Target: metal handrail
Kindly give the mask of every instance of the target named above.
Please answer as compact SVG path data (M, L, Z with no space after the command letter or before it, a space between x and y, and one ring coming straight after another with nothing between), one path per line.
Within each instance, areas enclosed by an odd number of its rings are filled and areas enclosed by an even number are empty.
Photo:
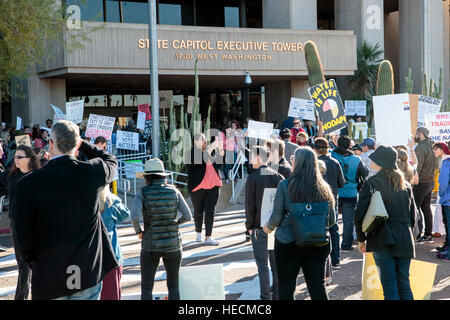
M175 171L166 170L166 172L170 173L170 175L171 179L167 180L172 184L178 184L182 185L187 186L187 183L182 182L175 180L174 180L173 176L175 175L179 176L183 176L187 177L188 175L184 173L174 172Z
M232 198L236 197L235 196L235 178L239 170L240 167L241 169L241 176L243 179L244 175L244 169L245 157L243 153L241 152L239 152L238 156L231 171L230 176L232 184Z

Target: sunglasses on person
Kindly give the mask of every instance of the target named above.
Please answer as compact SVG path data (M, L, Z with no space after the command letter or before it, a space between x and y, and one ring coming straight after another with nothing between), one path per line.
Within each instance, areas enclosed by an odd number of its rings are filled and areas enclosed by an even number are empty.
M29 158L26 156L16 156L15 154L14 159L20 159Z
M299 123L301 122L295 122L292 124L297 125L301 124Z

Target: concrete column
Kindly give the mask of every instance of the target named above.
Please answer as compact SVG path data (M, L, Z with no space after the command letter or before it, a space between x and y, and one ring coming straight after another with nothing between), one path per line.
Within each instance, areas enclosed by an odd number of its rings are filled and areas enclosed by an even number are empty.
M240 15L240 28L246 28L247 26L246 4L246 0L241 0L240 3L239 13Z
M384 19L385 21L385 28L384 32L385 40L385 58L392 62L394 73L394 80L395 90L398 91L401 81L405 82L403 77L407 75L402 76L399 71L399 12L397 11L386 14Z
M279 0L275 1L271 0L263 0L263 28L289 29L298 30L317 30L317 0Z
M439 80L439 72L440 68L444 68L444 52L445 48L444 31L444 16L442 11L445 2L441 1L425 0L400 0L399 5L399 62L400 77L404 77L407 73L409 67L413 68L414 92L421 93L422 91L423 73L437 81ZM405 86L404 81L400 81L402 92Z
M266 111L265 109L266 117L266 122L277 120L281 127L282 123L287 117L291 95L291 81L284 81L282 82L270 83L265 85L265 97Z
M46 119L53 119L54 112L50 106L52 104L58 107L65 113L66 91L66 84L65 79L39 79L37 75L35 74L28 77L28 79L14 81L14 83L18 85L20 89L16 91L18 94L12 96L12 123L15 124L17 115L23 119L23 125L40 124L41 126L45 125Z
M357 38L357 45L360 46L364 40L371 44L379 43L380 47L384 50L384 4L383 0L362 0L358 1L350 0L335 0L335 20L336 30L353 30Z

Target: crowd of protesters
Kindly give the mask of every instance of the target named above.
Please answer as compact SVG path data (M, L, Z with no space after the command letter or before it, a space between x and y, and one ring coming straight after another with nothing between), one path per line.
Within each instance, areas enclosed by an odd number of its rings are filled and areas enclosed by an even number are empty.
M246 183L245 207L247 236L251 241L259 277L261 300L293 299L299 271L303 271L311 299L328 300L326 286L332 282L332 272L341 269L340 252L359 248L361 252L371 252L379 269L385 299L413 299L409 279L409 268L416 244L432 241L433 217L431 210L431 197L435 182L435 170L440 167L438 200L446 230L445 244L437 248L439 260L449 261L448 242L450 210L450 159L441 160L450 153L447 143L432 143L427 128L419 127L415 136L407 146L378 145L374 139L367 137L360 146L345 134L335 133L324 135L320 120L315 127L310 120L291 119L292 128L284 122L278 136L265 140L249 137L248 130L236 121L224 124L223 131L208 142L205 134L194 134L191 151L185 154L188 190L193 206L193 215L179 189L168 183L164 164L156 158L146 162L144 171L137 176L146 179L146 184L136 196L133 211L126 208L118 197L112 194L109 186L117 169L117 161L107 150L108 140L100 136L91 144L83 139L86 127L63 120L54 125L48 120L44 129L37 126L17 130L4 128L0 145L0 190L8 196L11 231L19 272L15 299L27 299L32 284L32 299L93 300L98 299L119 300L121 296L120 280L123 270L123 260L118 241L116 225L130 216L135 232L142 241L141 257L141 299L151 299L157 267L162 257L166 272L170 300L180 299L178 278L182 257L182 241L178 225L194 218L196 242L214 246L220 245L212 236L215 211L221 187L235 177L229 175L239 153L245 154L248 177ZM364 233L362 224L375 190L380 192L389 218L374 232ZM265 189L276 189L272 214L266 224L261 224L263 200ZM30 144L16 146L15 136L29 135ZM274 250L268 247L269 236L276 228ZM303 220L309 211L322 218L316 221ZM137 132L134 122L130 121L124 130ZM340 232L337 222L340 212L344 227ZM73 201L73 194L77 194L84 201ZM43 203L54 203L49 209ZM68 274L73 276L70 288ZM274 282L270 286L270 272Z

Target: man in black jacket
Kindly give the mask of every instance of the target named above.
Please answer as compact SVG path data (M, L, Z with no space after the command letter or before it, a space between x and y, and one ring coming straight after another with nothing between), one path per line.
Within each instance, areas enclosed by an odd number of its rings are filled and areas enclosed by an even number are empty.
M272 299L277 301L278 295L278 280L276 268L274 250L268 250L268 236L262 229L264 222L261 224L261 213L264 191L267 188L277 188L280 181L284 179L282 175L269 168L266 164L270 154L266 149L260 146L256 146L252 148L250 156L250 162L255 170L247 179L245 207L246 207L246 228L249 232L251 236L253 251L258 270L260 286L260 298L263 300L271 300L270 289L270 279L267 259L269 259L273 278L273 292Z
M318 156L318 159L324 161L327 170L324 176L325 181L330 185L336 201L336 222L338 219L338 189L343 187L346 183L340 163L329 155L329 145L327 140L323 138L315 138L314 150ZM332 265L334 270L340 270L340 264L339 229L337 223L329 229L331 239L332 249L331 253L330 253Z
M292 171L292 167L284 156L285 150L285 143L280 140L270 139L266 141L265 146L270 153L269 161L268 166L275 171L282 175L285 179L289 179L291 175Z
M111 182L117 169L117 162L113 156L80 139L78 126L68 121L61 121L52 126L50 145L50 153L52 157L47 166L24 177L17 184L16 211L16 222L17 236L25 261L32 266L32 299L43 300L53 299L70 300L99 300L103 278L110 271L118 266L108 235L99 211L99 194L107 184ZM76 160L75 153L78 148L91 160L84 162Z

